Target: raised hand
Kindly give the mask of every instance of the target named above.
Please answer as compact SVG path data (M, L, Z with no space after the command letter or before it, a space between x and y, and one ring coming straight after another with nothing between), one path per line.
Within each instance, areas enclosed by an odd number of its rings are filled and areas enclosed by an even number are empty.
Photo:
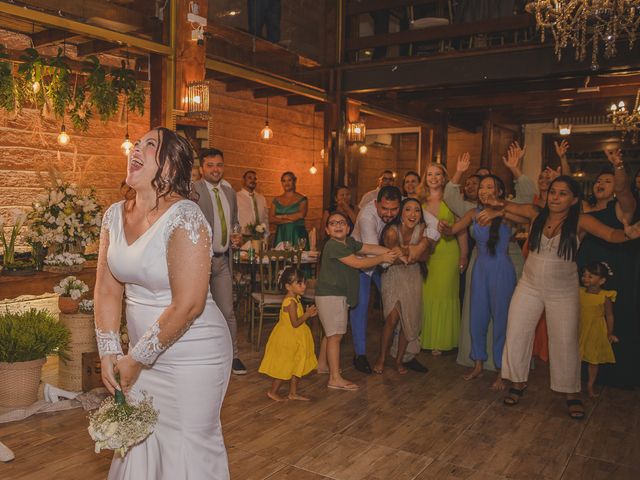
M622 165L622 154L620 149L619 148L614 150L612 149L605 149L604 152L607 157L608 161L613 165L613 167L617 168Z
M471 163L470 159L470 155L469 152L465 152L458 156L456 167L456 171L462 173L466 172L469 168Z
M567 140L563 140L559 143L556 141L554 141L554 145L556 153L559 158L564 158L569 148L569 144Z
M547 173L550 182L561 175L562 171L562 167L560 166L556 168L558 169L552 169L552 168L548 166L544 169Z
M514 141L509 147L507 151L506 156L503 156L503 161L506 167L513 171L514 170L518 170L521 158L525 155L525 149L521 148L518 142Z

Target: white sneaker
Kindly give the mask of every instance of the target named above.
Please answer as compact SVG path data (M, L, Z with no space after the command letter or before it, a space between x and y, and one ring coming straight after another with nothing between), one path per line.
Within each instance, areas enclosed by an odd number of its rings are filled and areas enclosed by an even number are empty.
M45 401L52 403L59 402L60 398L71 399L75 399L80 392L72 392L61 389L49 384L44 384L44 397Z
M12 461L15 457L14 453L7 446L1 442L0 443L0 461L3 462L7 462Z

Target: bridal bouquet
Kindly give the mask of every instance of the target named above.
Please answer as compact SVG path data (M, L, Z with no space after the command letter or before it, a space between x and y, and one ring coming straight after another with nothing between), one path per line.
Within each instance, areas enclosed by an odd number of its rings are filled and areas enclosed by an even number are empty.
M144 393L141 401L135 404L128 404L122 391L116 390L116 395L105 400L96 412L90 414L88 431L91 437L95 442L95 452L98 453L103 449L115 450L123 458L129 449L146 439L153 432L158 416L158 411L154 409L151 398L147 397Z

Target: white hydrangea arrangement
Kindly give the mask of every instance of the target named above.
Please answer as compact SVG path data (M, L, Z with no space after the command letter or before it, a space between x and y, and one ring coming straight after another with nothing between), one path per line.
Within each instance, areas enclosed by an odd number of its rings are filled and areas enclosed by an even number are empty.
M60 254L49 254L44 260L44 265L55 266L68 266L81 265L85 263L85 258L81 254L65 252Z
M250 224L246 225L246 231L248 236L252 239L259 240L263 238L267 228L264 223L260 223L256 224Z
M85 299L80 301L79 306L79 311L85 313L90 314L88 313L93 313L94 309L94 304L93 300Z
M36 199L32 204L33 210L29 215L30 223L30 232L26 236L28 241L33 244L37 243L47 247L55 244L61 245L64 252L75 246L84 247L99 238L102 215L102 209L97 202L94 188L90 189L88 193L82 193L75 184L63 183L59 179L54 187L49 187L45 193Z
M58 285L54 286L54 292L61 296L67 297L71 297L73 300L77 300L81 298L81 296L89 290L88 286L82 281L78 279L74 276L68 276L61 281Z

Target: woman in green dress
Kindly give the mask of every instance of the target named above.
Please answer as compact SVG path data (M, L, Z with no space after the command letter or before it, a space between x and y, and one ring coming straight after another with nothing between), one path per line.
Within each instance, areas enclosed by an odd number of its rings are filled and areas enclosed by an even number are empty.
M284 192L283 194L273 199L270 210L269 217L270 223L277 226L275 236L274 247L276 247L282 242L290 242L292 247L297 248L300 246L298 242L299 239L305 239L304 249L308 249L308 234L304 222L307 213L308 203L306 197L296 192L296 183L297 179L293 172L287 171L282 174L281 178L281 182Z
M460 313L459 282L460 274L466 267L468 257L467 253L468 247L467 233L466 229L453 237L441 236L428 262L428 275L423 287L423 326L421 336L422 348L431 350L433 355L438 355L443 351L451 350L457 347L460 328ZM443 165L434 163L430 165L422 179L420 197L423 202L423 212L425 216L431 215L442 221L455 222L456 218L443 200L444 186L447 180L447 173Z

